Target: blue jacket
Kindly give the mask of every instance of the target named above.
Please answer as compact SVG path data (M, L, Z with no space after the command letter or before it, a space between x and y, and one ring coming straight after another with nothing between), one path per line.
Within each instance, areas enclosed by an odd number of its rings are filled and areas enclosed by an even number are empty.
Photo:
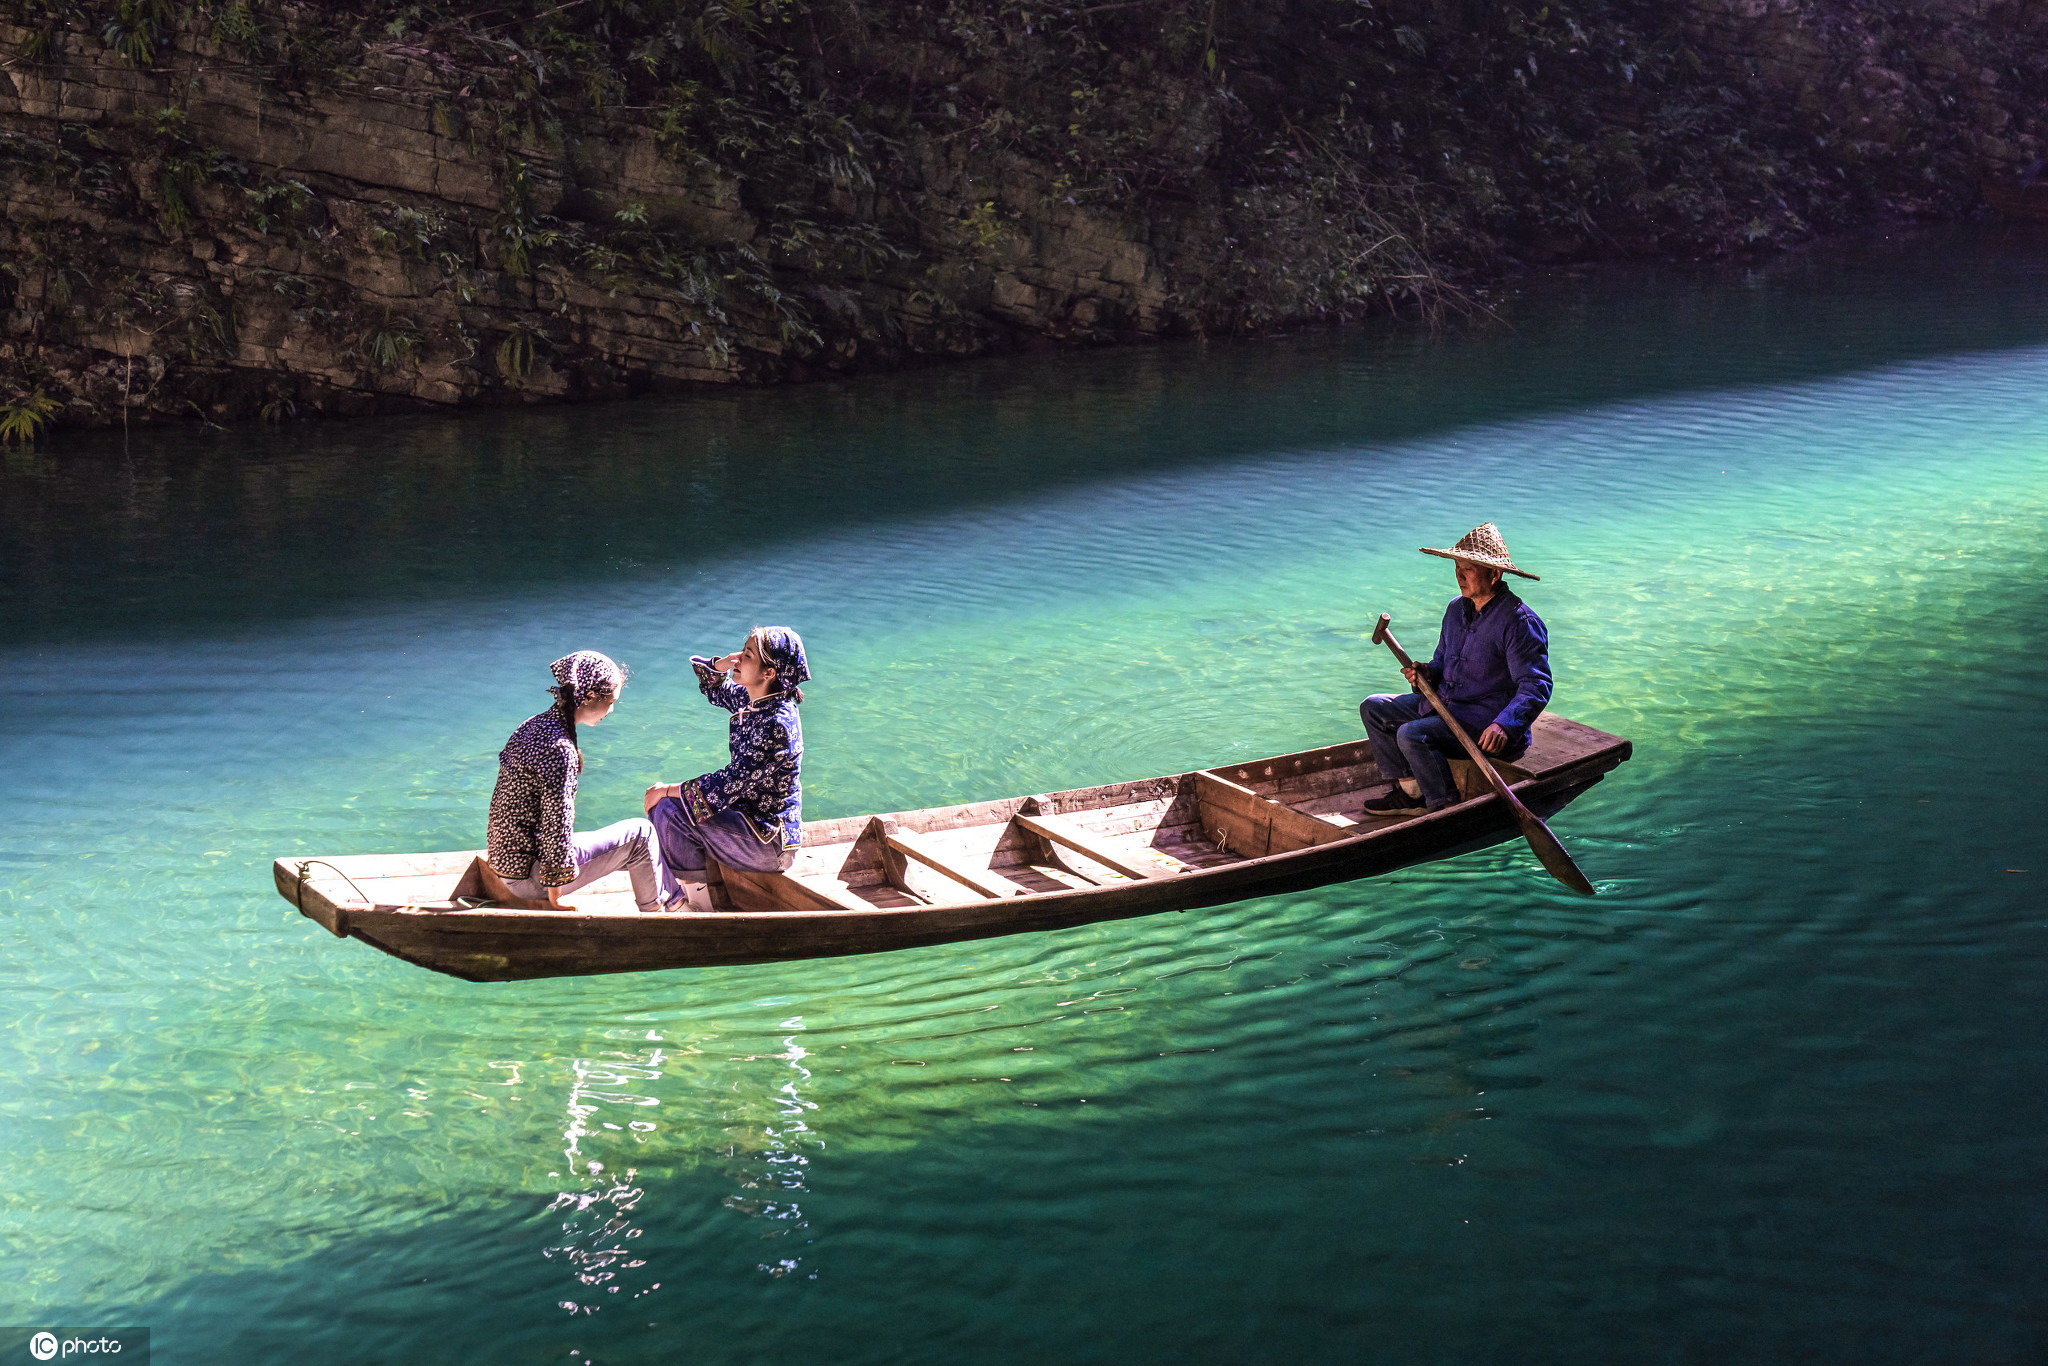
M1509 756L1518 755L1529 743L1531 726L1553 695L1547 650L1547 629L1535 612L1503 584L1482 610L1475 613L1469 600L1460 595L1447 606L1435 654L1422 668L1453 714L1477 741L1485 726L1497 724L1509 735Z

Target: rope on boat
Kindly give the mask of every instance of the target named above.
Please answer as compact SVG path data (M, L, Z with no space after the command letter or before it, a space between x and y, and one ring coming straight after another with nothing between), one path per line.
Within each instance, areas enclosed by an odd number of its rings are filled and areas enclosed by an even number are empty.
M294 892L295 904L304 916L303 891L309 876L310 868L316 864L327 867L343 879L366 905L375 904L345 872L326 860L318 859L308 859L297 862L297 875ZM345 909L335 906L336 925L333 932L342 938L347 936L347 915Z

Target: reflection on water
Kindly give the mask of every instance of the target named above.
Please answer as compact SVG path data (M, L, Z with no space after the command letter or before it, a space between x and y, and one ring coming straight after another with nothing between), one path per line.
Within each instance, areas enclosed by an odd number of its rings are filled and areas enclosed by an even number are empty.
M629 1219L646 1191L632 1184L638 1174L630 1167L607 1183L598 1181L602 1165L591 1172L594 1187L578 1192L563 1192L546 1208L549 1213L568 1212L561 1225L562 1241L543 1250L544 1258L564 1258L581 1290L576 1297L558 1301L559 1308L574 1313L594 1313L603 1305L600 1294L619 1294L621 1273L647 1266L646 1260L633 1257L625 1242L640 1237L643 1231ZM661 1287L651 1280L645 1289L634 1291L634 1299Z
M636 1171L584 1154L584 1139L592 1139L599 1152L618 1152L625 1146L606 1135L640 1146L659 1129L654 1119L633 1116L636 1110L651 1110L662 1102L644 1084L660 1079L666 1052L659 1046L647 1049L609 1050L596 1059L580 1057L570 1059L571 1082L566 1109L568 1124L563 1133L564 1170L568 1178L582 1177L578 1189L561 1191L547 1207L548 1214L563 1213L560 1241L542 1251L546 1259L564 1259L581 1290L576 1297L558 1301L560 1309L591 1314L626 1286L621 1274L648 1266L625 1245L644 1233L630 1218L646 1192L634 1184ZM633 1299L660 1288L650 1275L633 1278Z
M719 1093L687 1096L679 1107L672 1083L691 1084L665 1070L672 1056L655 1030L645 1032L650 1047L611 1050L567 1060L570 1081L562 1143L562 1175L576 1183L546 1203L545 1213L559 1218L559 1233L542 1251L543 1258L566 1265L577 1289L554 1303L563 1311L585 1315L660 1292L662 1271L641 1240L650 1211L641 1208L649 1193L636 1161L673 1161L677 1146L717 1135L716 1147L702 1154L732 1188L719 1206L750 1221L755 1269L777 1278L800 1272L812 1222L802 1206L808 1166L825 1142L807 1118L819 1107L802 1093L811 1076L802 1043L803 1017L781 1019L781 1051L726 1058L719 1074L731 1079ZM664 1091L683 1126L670 1143L662 1140Z
M807 1191L806 1176L812 1153L823 1151L824 1141L804 1117L819 1106L803 1098L799 1087L812 1076L803 1061L808 1055L800 1042L804 1018L797 1016L781 1021L779 1027L796 1031L782 1040L785 1052L736 1060L747 1063L766 1061L786 1063L787 1072L773 1089L756 1102L741 1100L725 1113L728 1143L725 1173L739 1188L722 1202L726 1208L763 1223L760 1236L771 1259L756 1264L758 1269L778 1278L798 1271L803 1259L797 1248L811 1239L796 1236L807 1233L810 1223L797 1199Z
M495 616L566 587L607 612L636 581L726 579L735 544L753 545L761 562L795 568L848 535L887 539L906 520L997 512L977 533L985 547L1016 535L999 514L1022 498L1088 491L1127 505L1131 490L1285 452L1392 447L1464 429L1657 398L1706 414L1733 415L1719 401L1695 408L1684 397L1798 383L1931 358L2048 341L2041 308L2048 258L2032 238L1984 236L1839 248L1750 267L1632 270L1540 279L1507 307L1508 324L1449 339L1391 326L1218 346L1174 345L985 363L777 391L312 427L169 430L122 442L110 434L67 434L49 449L0 457L0 631L13 640L135 639L340 614L371 617L376 606L471 599ZM763 583L760 609L790 595Z
M1445 339L1387 332L1036 361L697 404L98 443L0 457L0 1003L0 1239L9 1322L77 1311L153 1326L162 1360L406 1361L447 1347L502 1361L1568 1360L2029 1360L2048 1234L2027 1214L2048 1171L2024 1099L2048 1086L2048 959L2037 895L2048 684L2019 662L2048 657L2048 268L2013 240L1810 258L1762 274L1609 276L1523 304L1515 331ZM1634 738L1638 757L1557 823L1604 895L1571 898L1519 846L1314 893L1043 935L815 963L478 987L431 975L320 932L272 893L273 856L475 846L502 737L538 704L548 658L592 644L635 668L627 702L589 738L581 805L594 821L635 811L646 779L723 762L724 718L701 705L684 656L772 615L806 630L808 814L896 809L1167 772L1354 737L1357 699L1393 680L1364 638L1377 612L1433 622L1450 575L1415 546L1500 522L1554 635L1560 711Z

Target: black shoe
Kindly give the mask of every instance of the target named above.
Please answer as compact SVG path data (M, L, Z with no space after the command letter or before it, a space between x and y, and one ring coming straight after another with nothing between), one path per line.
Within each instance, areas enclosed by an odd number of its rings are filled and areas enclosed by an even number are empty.
M1421 797L1411 797L1396 783L1385 795L1367 801L1363 805L1364 814L1375 817L1385 817L1421 814L1427 809Z

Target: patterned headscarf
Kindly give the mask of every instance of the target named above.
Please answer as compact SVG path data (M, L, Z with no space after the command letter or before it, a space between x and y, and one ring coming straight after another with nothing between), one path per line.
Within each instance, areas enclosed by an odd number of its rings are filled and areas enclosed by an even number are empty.
M581 650L554 661L549 667L558 685L572 689L573 704L580 706L594 694L618 695L627 681L627 670L605 655L597 651Z
M793 690L811 677L801 639L794 630L778 627L756 627L753 635L764 663L776 671L776 687L783 691Z

